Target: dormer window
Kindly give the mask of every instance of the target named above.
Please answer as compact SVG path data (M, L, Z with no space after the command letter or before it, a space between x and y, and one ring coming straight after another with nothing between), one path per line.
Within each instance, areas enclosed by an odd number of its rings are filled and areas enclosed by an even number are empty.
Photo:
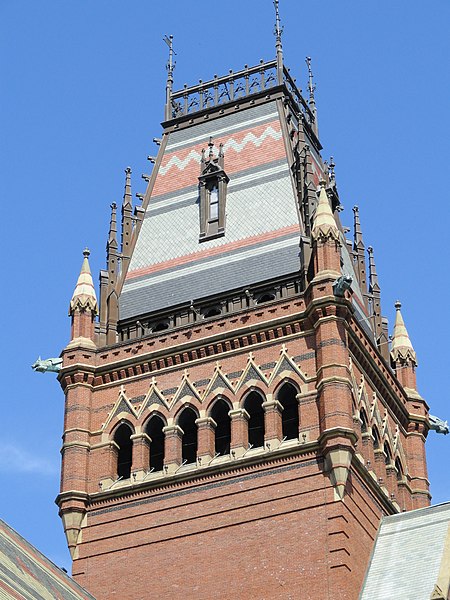
M223 145L219 144L219 151L215 157L213 140L210 137L208 158L206 157L205 150L202 150L201 169L201 173L199 179L200 203L200 242L225 235L225 214L227 186L229 179L224 170L224 160Z

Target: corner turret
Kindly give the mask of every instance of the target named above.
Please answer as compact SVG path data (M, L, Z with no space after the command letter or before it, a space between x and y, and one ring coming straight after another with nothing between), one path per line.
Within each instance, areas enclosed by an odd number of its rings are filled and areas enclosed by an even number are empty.
M98 313L98 304L88 259L90 252L86 247L83 253L84 257L79 277L70 303L69 314L72 318L72 328L70 345L77 345L82 344L90 347L95 345L94 320Z
M406 328L401 311L401 304L398 300L395 304L396 312L396 318L395 322L391 348L391 358L398 378L404 387L416 390L416 380L415 369L417 365L416 354L413 347Z

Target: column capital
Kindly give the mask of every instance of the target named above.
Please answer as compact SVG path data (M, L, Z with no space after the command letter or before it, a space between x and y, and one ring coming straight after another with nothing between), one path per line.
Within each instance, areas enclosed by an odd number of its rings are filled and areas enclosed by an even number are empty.
M210 417L205 417L203 418L199 418L195 420L195 424L197 425L199 429L205 427L211 427L216 428L217 424L215 420Z
M250 417L249 413L243 408L239 408L241 409L234 409L230 410L228 414L232 420L243 419L247 420L248 421Z

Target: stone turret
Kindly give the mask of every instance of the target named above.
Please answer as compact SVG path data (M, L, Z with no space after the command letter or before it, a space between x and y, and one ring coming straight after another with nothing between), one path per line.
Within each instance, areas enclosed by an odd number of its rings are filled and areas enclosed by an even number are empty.
M72 318L71 345L95 346L94 320L98 313L98 304L88 259L90 252L86 247L83 253L84 257L79 277L70 303L69 314Z

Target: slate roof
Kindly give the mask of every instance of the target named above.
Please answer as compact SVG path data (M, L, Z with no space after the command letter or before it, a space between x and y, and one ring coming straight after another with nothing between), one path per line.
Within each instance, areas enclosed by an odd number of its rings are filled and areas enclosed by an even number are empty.
M68 575L49 560L15 531L0 519L0 599L35 600L96 600L92 596L77 584Z
M130 264L120 298L120 318L124 319L282 276L297 272L300 266L299 255L300 223L296 197L287 159L281 121L276 102L272 100L264 104L170 133ZM225 170L230 179L227 192L225 236L211 240L199 242L199 219L198 178L200 171L201 150L206 147L211 135L216 146L223 142L225 158Z
M386 517L382 521L361 593L360 600L388 600L392 598L400 598L404 600L430 600L436 585L440 586L444 598L447 598L450 575L450 502L442 504Z

